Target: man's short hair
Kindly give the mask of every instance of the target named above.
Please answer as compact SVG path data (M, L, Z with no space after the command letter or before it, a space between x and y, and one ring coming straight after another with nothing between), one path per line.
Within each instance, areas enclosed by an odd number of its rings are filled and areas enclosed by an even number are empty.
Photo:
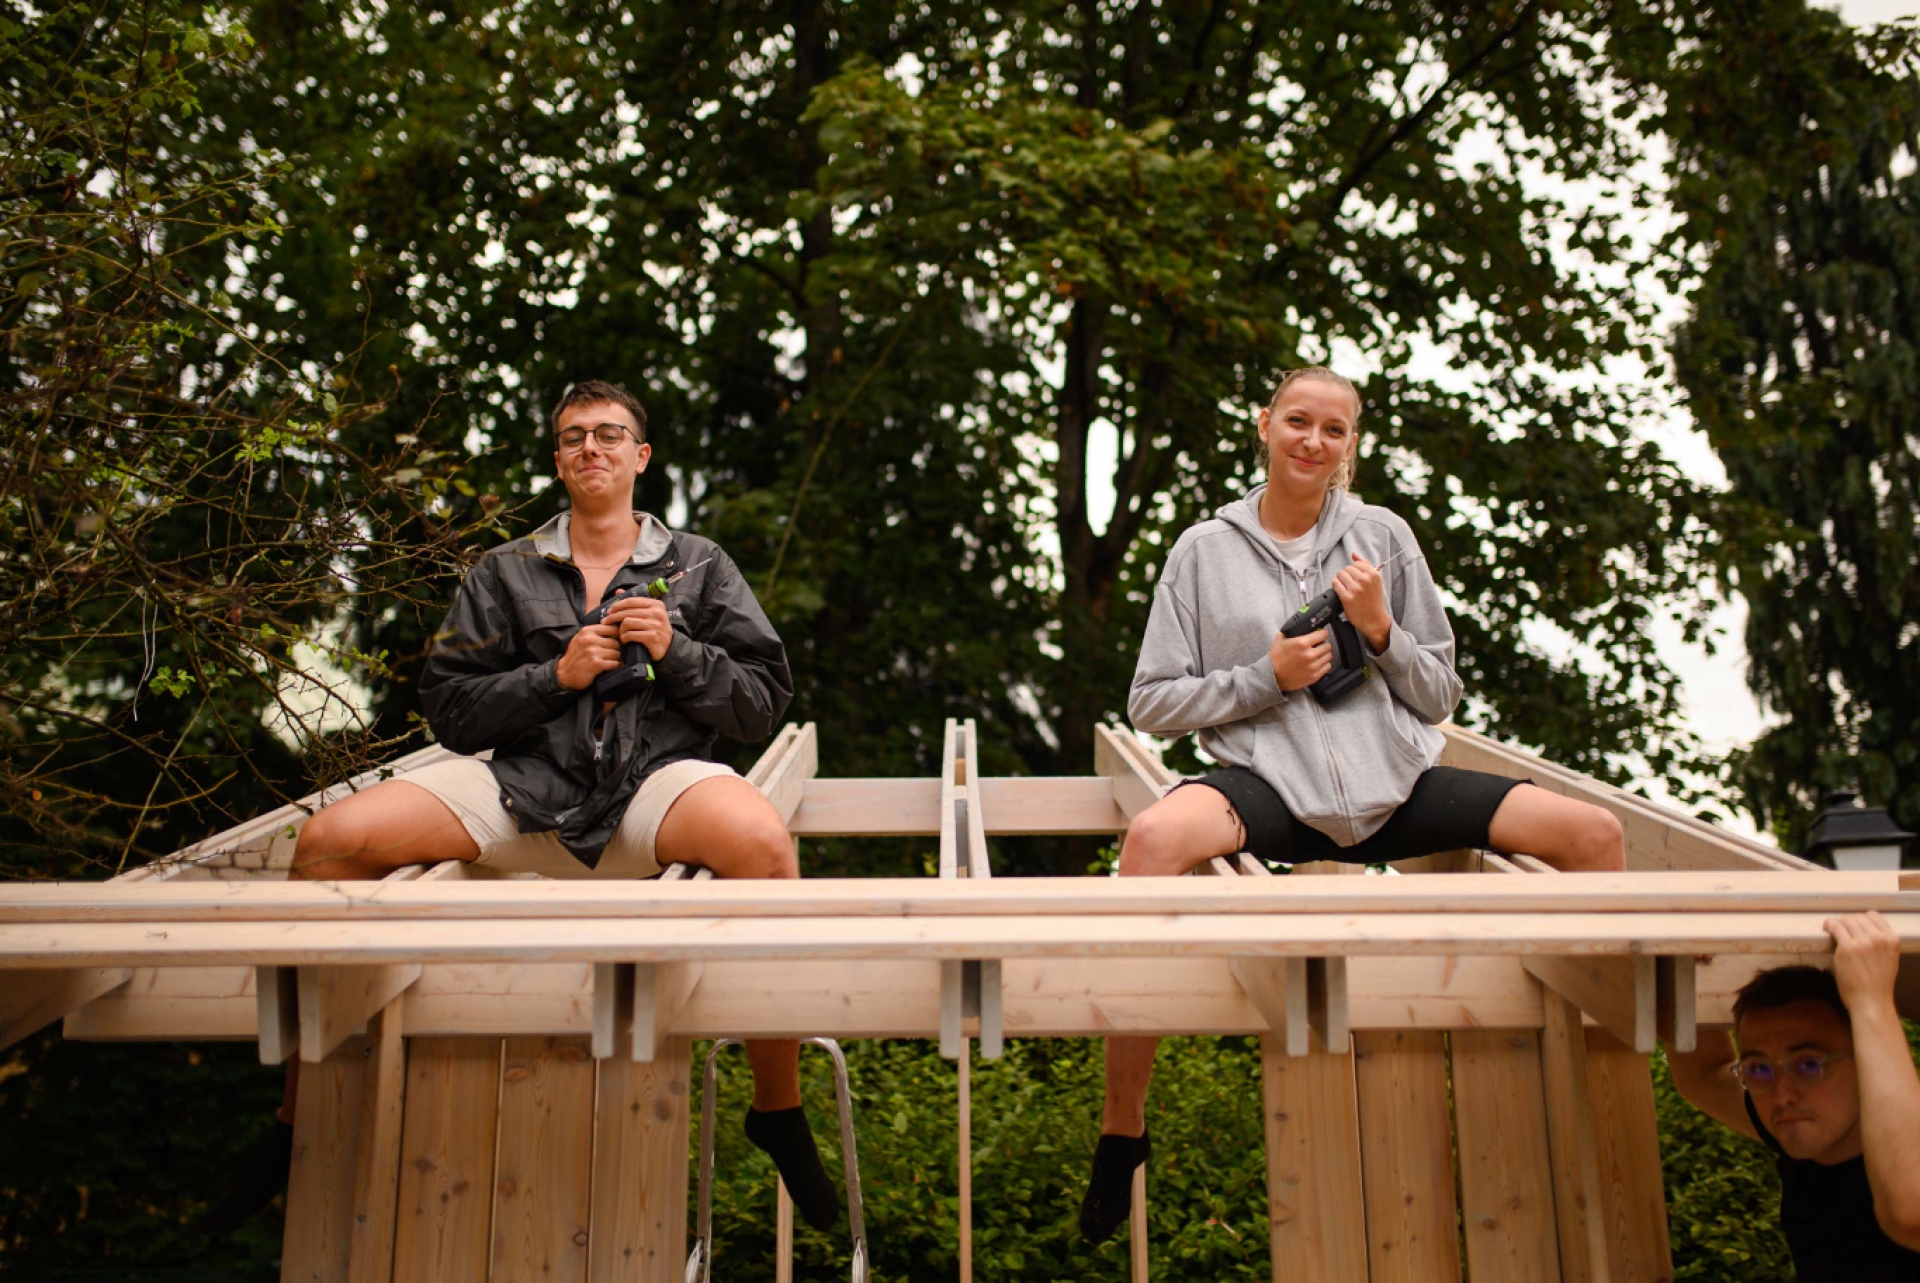
M621 385L601 380L587 380L569 386L553 409L550 418L551 430L557 434L560 417L566 410L577 405L610 403L621 406L631 414L638 430L638 441L646 441L647 415L639 402Z
M1755 1011L1776 1009L1802 1002L1814 1002L1829 1008L1843 1021L1850 1024L1850 1016L1831 971L1808 965L1791 965L1760 972L1737 992L1732 1009L1736 1029L1746 1013Z

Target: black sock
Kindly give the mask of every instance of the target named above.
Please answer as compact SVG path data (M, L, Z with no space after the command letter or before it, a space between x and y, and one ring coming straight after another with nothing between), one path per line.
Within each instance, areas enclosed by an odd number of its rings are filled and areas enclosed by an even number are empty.
M1080 1213L1080 1226L1084 1239L1096 1245L1105 1241L1130 1215L1133 1171L1150 1158L1151 1143L1144 1130L1139 1138L1103 1133L1098 1140L1088 1187Z
M821 1162L803 1106L766 1113L750 1108L745 1119L745 1133L750 1141L773 1158L795 1206L809 1225L820 1231L831 1229L839 1214L838 1195Z
M230 1233L259 1212L287 1187L293 1143L293 1126L277 1120L268 1136L239 1161L234 1183L218 1201L208 1208L199 1225L201 1232L213 1235Z

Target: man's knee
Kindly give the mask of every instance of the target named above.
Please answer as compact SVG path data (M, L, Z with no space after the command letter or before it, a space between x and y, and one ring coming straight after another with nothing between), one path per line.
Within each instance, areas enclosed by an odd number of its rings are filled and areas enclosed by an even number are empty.
M304 878L309 867L352 857L359 853L364 841L358 826L342 804L323 808L310 817L297 836L290 877Z
M708 846L704 858L696 858L693 862L707 864L717 876L733 879L790 879L799 877L798 858L792 836L770 805L762 805L734 818L730 840L715 842Z
M1624 829L1619 819L1612 812L1593 805L1578 827L1569 862L1572 868L1582 871L1620 871L1625 869L1624 846Z
M1187 835L1177 819L1158 808L1150 808L1137 816L1129 828L1122 849L1119 866L1120 876L1173 876L1185 873L1193 862L1187 858Z

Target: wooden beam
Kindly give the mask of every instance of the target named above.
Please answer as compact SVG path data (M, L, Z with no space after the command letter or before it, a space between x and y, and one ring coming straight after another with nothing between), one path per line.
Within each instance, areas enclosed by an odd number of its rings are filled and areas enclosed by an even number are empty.
M1364 1215L1369 1251L1370 1283L1459 1283L1458 1223L1444 1034L1438 1031L1403 1031L1355 1033L1352 1043L1365 1195Z
M815 779L807 781L801 803L789 822L789 829L796 837L870 837L935 836L940 832L941 779L934 777L902 779Z
M357 1173L356 1154L363 1115L362 1100L367 1060L365 1043L357 1038L321 1063L303 1068L295 1107L294 1140L287 1189L280 1276L283 1283L344 1283L349 1274Z
M1308 1009L1309 992L1308 958L1269 959L1236 957L1228 960L1232 974L1266 1025L1274 1045L1284 1048L1289 1057L1307 1056L1310 1045Z
M790 823L803 800L806 782L816 774L818 767L818 741L814 723L806 723L786 739L777 759L764 767L758 762L748 778L772 803L784 823ZM772 755L772 750L760 760Z
M1592 1120L1600 1164L1601 1208L1609 1255L1610 1277L1615 1280L1661 1280L1673 1278L1655 1102L1648 1058L1630 1049L1602 1028L1586 1029Z
M69 1014L63 1024L63 1037L78 1041L163 1041L256 1040L258 1027L254 968L249 966L134 968L129 982Z
M986 835L1110 835L1125 831L1126 819L1113 799L1113 779L1103 776L1082 777L982 777L979 782Z
M779 880L699 879L695 876L650 882L529 880L384 883L327 883L25 884L0 887L0 926L250 922L358 922L440 918L469 921L523 918L824 917L925 917L1014 914L1200 914L1217 915L1444 913L1803 913L1920 913L1920 892L1900 891L1891 873L1634 873L1466 878L1450 875L1244 877L1231 884L1208 878L831 879Z
M512 1038L505 1041L493 1199L490 1279L586 1280L588 1270L592 1149L589 1143L594 1118L595 1066L587 1047L580 1039Z
M595 918L498 921L405 921L262 923L171 923L164 932L140 922L0 926L0 969L34 970L62 964L83 967L207 966L239 962L278 966L404 963L815 960L874 958L962 959L1093 956L1388 956L1506 954L1645 958L1653 954L1784 953L1819 958L1832 953L1823 913L1776 912L1744 914L1635 913L1477 914L1053 915L819 918ZM1908 952L1920 952L1920 914L1898 912L1885 916Z
M1451 1033L1454 1103L1468 1277L1475 1283L1520 1283L1557 1278L1559 1264L1552 1172L1537 1033L1530 1031L1460 1030Z
M1544 996L1545 1023L1540 1040L1542 1082L1552 1177L1561 1283L1608 1283L1609 1269L1600 1187L1600 1169L1592 1115L1585 1033L1579 1008L1550 990Z
M643 1063L651 1062L668 1041L680 1012L702 977L702 969L699 963L638 963L633 966L631 1059Z
M349 1240L347 1283L392 1283L394 1235L396 1222L402 1126L404 1118L405 1059L403 997L399 997L374 1016L369 1026L361 1092L361 1109L356 1150L352 1218Z
M256 970L255 991L260 1062L267 1065L282 1064L297 1052L300 1032L295 968L287 966L258 966Z
M657 1048L654 1060L643 1063L620 1057L600 1062L594 1132L589 1283L681 1283L686 1265L688 1204L687 1199L692 1057L690 1040L676 1035Z
M1316 1041L1303 1056L1284 1053L1275 1034L1262 1036L1262 1073L1270 1222L1271 1272L1274 1283L1367 1283L1367 1230L1359 1210L1364 1207L1357 1100L1352 1056L1330 1054Z
M1595 1021L1644 1054L1652 1050L1656 1040L1657 993L1655 957L1643 954L1627 957L1531 956L1521 960L1528 971Z
M1309 1024L1324 1044L1335 1054L1343 1054L1349 1045L1349 1017L1347 960L1342 957L1313 957L1307 960L1307 1007Z
M0 990L0 1049L8 1047L49 1024L126 985L134 974L128 967L62 969L12 976Z
M1656 1033L1671 1052L1686 1053L1694 1051L1697 1046L1697 960L1691 955L1660 956L1656 961Z
M1153 760L1130 734L1107 726L1095 726L1095 772L1111 779L1113 801L1128 822L1158 800L1174 782L1170 772Z
M370 1018L406 990L422 973L418 962L363 966L313 966L297 968L296 984L300 1058L307 1063L318 1063L367 1024Z
M395 1279L480 1283L487 1278L501 1069L500 1038L421 1038L409 1047L393 1271Z

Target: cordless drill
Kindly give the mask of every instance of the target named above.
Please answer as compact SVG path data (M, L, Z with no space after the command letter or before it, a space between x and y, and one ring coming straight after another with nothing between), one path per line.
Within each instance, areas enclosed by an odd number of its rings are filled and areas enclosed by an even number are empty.
M602 702L618 701L637 693L656 679L652 664L645 646L638 642L627 642L622 645L620 666L597 675L593 684L594 696ZM647 595L659 600L667 597L673 585L692 571L708 563L704 561L668 577L658 577L641 588ZM621 588L586 615L583 622L585 627L602 623L613 604L627 595L629 589Z
M1280 632L1288 638L1297 638L1323 628L1328 630L1332 664L1330 671L1308 688L1319 704L1328 706L1343 698L1367 680L1369 673L1358 631L1346 617L1336 591L1331 587L1305 603L1284 624ZM1402 553L1396 553L1378 568L1383 570L1399 558Z

